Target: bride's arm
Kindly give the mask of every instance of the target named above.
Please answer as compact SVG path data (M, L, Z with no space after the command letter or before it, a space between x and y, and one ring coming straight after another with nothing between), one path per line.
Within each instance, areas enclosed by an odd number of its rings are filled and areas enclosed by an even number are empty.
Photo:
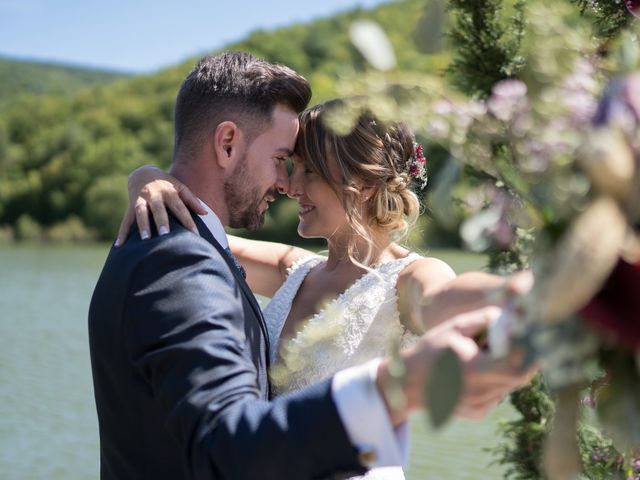
M481 272L467 272L456 277L452 270L445 262L432 258L426 258L412 263L401 272L398 278L398 304L402 323L413 332L419 334L459 314L491 305L502 306L511 298L524 293L530 289L533 280L530 272L521 272L507 277Z
M271 298L286 279L288 268L301 258L313 253L302 248L280 243L245 239L240 237L228 235L230 248L247 273L247 282L253 292Z
M184 184L165 172L154 166L143 166L131 173L128 181L129 206L119 230L116 246L124 242L135 218L142 239L151 235L149 211L159 231L169 232L167 209L188 229L198 232L189 211L189 209L199 214L207 214L197 198ZM308 250L279 243L250 240L228 235L230 248L247 273L247 282L254 293L271 297L286 279L287 269L298 259L311 254Z

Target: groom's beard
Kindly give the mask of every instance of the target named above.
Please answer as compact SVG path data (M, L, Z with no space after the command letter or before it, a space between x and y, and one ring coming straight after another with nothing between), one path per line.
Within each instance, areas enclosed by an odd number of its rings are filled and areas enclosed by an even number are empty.
M229 226L233 228L246 228L250 230L255 230L263 225L266 211L260 211L261 204L265 198L277 198L277 193L276 189L271 189L264 194L260 191L260 187L251 188L247 186L246 166L243 158L240 160L230 176L224 183L224 193L229 215Z

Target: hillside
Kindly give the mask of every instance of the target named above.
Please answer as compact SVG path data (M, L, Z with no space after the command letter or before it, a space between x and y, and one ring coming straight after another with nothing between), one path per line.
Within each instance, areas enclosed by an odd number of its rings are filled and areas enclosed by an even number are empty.
M121 78L127 78L125 74L62 65L51 63L34 62L0 57L0 105L5 105L21 95L66 94L74 94L81 89L97 85L109 83Z
M173 143L172 120L174 99L182 79L197 59L193 59L180 65L156 73L83 89L74 95L65 94L21 97L13 101L0 116L0 225L16 226L18 235L27 238L38 225L48 227L65 222L93 228L101 238L111 238L123 209L126 175L140 164L153 163L166 167L170 162ZM425 6L424 0L407 0L379 6L371 11L356 10L306 24L298 24L268 32L255 32L239 43L229 45L224 49L245 50L271 61L285 62L308 77L314 90L313 104L336 95L336 85L343 73L363 70L367 65L348 40L348 28L353 19L372 18L384 27L394 44L400 69L439 72L446 66L447 55L429 56L419 53L413 43L413 30ZM53 92L53 84L42 86L42 91ZM86 80L103 78L87 76ZM38 91L35 83L32 91Z

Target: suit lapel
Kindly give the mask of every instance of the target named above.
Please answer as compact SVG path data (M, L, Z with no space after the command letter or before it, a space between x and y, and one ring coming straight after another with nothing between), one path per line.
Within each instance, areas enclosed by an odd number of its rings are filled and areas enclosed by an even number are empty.
M253 293L243 277L225 250L213 236L209 229L197 215L192 215L195 221L200 235L210 243L221 255L230 268L237 282L254 311L258 320L265 339L267 356L267 369L269 365L269 356L270 348L268 335L265 321L260 307Z

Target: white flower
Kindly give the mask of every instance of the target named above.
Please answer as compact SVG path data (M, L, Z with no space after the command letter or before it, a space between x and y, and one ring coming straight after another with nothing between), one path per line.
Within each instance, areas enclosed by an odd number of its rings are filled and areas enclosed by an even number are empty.
M504 80L495 84L492 90L492 94L487 103L488 111L498 119L502 121L507 122L511 120L516 112L522 108L526 103L527 86L519 80Z

